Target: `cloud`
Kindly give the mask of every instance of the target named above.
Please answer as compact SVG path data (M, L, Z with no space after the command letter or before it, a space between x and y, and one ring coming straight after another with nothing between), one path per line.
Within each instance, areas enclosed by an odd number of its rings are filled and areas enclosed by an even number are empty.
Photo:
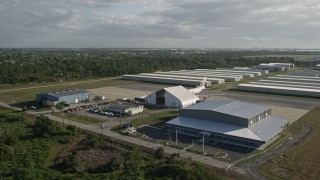
M275 0L263 1L241 0L200 0L196 1L186 0L178 0L174 1L166 0L111 0L107 1L101 0L57 0L53 1L45 0L13 0L0 2L0 39L0 47L38 47L42 46L59 47L73 47L75 43L83 47L201 47L312 47L319 47L320 37L319 31L320 7L318 0L307 0L303 1L293 0Z

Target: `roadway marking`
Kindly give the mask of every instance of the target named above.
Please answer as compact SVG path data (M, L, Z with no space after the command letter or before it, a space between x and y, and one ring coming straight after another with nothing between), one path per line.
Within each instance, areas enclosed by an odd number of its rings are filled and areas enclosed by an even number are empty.
M184 151L188 149L193 147L194 146L196 145L194 144L192 144L188 146L183 149L183 151Z
M148 125L146 125L145 126L149 127L160 130L162 129L160 128Z

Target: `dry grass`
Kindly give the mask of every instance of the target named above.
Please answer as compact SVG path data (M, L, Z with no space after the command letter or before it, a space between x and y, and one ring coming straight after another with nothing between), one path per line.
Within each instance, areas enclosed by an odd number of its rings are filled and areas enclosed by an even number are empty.
M320 177L320 143L319 139L320 135L320 108L315 108L292 125L288 129L291 133L295 134L302 130L302 122L310 126L310 130L309 134L305 137L298 143L289 148L286 152L279 156L274 157L257 170L258 172L270 179L316 179Z
M14 100L17 104L18 103L29 101L34 101L37 93L44 92L59 90L66 89L76 89L74 88L85 89L98 88L108 86L113 86L123 84L128 84L132 83L131 81L127 81L116 79L99 79L97 80L78 81L71 83L53 84L46 86L46 84L37 84L37 85L33 87L17 86L13 88L9 88L12 89L27 88L31 88L29 89L13 90L7 91L7 89L3 90L0 90L0 101L8 103L13 103Z

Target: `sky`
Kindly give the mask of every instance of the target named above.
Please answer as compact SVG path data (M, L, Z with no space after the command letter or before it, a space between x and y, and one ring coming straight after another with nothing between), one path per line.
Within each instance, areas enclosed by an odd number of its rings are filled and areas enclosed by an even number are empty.
M40 48L169 48L320 48L320 0L314 0L0 0L0 48L17 48L21 47Z

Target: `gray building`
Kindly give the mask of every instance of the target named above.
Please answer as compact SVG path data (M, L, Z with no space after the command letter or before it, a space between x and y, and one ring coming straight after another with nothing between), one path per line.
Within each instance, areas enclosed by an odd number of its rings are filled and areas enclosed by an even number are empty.
M271 139L281 132L289 123L287 120L271 116L271 109L270 107L236 101L206 101L201 103L183 108L179 112L180 116L166 123L165 128L169 131L175 131L181 134L192 136L196 138L200 138L204 137L205 139L247 147L252 148L257 148Z
M132 115L138 114L143 112L144 108L144 106L142 105L138 105L126 103L118 103L114 104L111 104L108 108L109 111L115 112L123 114Z
M69 89L65 90L55 91L43 93L38 93L36 96L36 101L41 104L46 105L50 105L54 106L61 102L66 102L64 103L71 104L78 103L82 101L91 100L92 98L92 94L88 91L83 90L79 89Z

